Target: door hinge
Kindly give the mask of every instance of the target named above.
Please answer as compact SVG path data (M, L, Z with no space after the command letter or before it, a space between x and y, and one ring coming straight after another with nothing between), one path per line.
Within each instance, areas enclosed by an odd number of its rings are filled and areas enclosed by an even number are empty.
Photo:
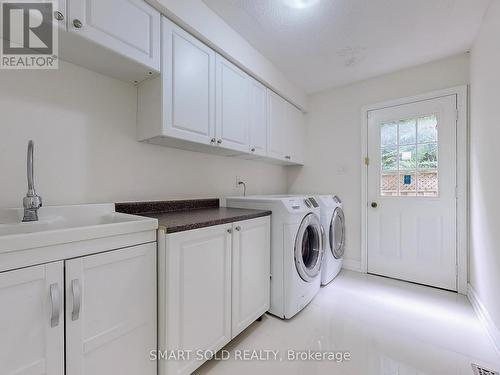
M369 165L369 160L370 162L369 157L365 157L364 160L365 165L369 166L367 165Z

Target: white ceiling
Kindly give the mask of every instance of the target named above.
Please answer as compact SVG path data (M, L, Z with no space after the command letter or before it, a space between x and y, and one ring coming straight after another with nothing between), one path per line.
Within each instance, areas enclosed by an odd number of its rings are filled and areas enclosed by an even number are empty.
M214 11L287 75L290 80L310 94L332 87L339 86L416 65L465 52L470 48L479 28L482 18L490 0L202 0Z

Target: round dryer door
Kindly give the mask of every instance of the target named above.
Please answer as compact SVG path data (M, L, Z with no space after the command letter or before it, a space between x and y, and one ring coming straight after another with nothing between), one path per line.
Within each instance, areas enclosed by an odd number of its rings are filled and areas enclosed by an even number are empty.
M324 248L323 243L324 232L319 220L315 214L311 213L304 217L298 230L295 242L294 256L296 268L298 273L303 280L310 283L319 274L322 261Z
M332 253L335 259L339 259L343 257L344 253L345 235L345 223L344 214L342 208L337 207L334 212L330 225L329 234L330 244Z

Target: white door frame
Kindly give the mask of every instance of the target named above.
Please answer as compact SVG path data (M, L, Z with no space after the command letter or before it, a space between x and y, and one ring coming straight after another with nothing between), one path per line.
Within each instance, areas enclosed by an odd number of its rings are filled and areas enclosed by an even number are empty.
M468 86L464 85L447 89L432 92L425 94L388 101L365 106L361 110L361 158L363 165L361 169L361 262L360 270L364 273L368 273L368 264L367 260L368 252L367 234L368 226L367 216L368 212L368 167L366 163L368 152L368 115L370 111L392 107L452 95L457 95L457 217L457 285L458 293L467 294L468 270L468 244L469 234L468 211L468 174L469 162L468 131Z

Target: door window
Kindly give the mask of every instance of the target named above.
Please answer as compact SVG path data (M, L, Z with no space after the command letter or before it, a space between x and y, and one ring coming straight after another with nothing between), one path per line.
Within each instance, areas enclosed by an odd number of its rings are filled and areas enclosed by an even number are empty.
M438 158L438 118L436 114L389 122L380 123L380 196L414 196L439 197Z

